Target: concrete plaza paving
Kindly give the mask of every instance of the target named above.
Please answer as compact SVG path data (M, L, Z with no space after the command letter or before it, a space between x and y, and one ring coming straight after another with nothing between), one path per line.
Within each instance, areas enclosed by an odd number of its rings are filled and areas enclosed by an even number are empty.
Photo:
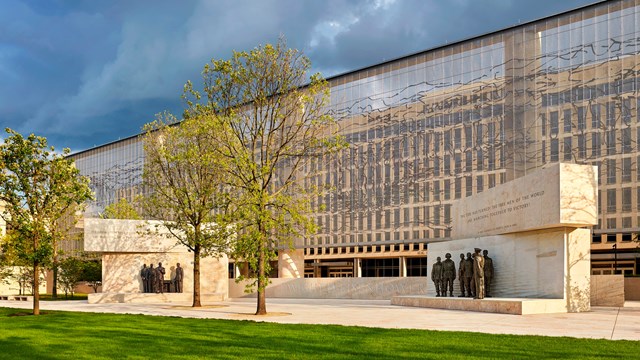
M54 310L105 313L121 313L198 318L263 321L292 324L328 324L372 327L421 329L451 331L465 331L500 334L563 336L582 338L591 338L640 340L640 302L626 302L624 307L592 307L591 312L535 315L515 315L483 313L396 306L385 300L301 299L267 299L267 310L271 313L266 316L254 316L256 300L243 298L207 304L201 308L191 308L188 303L156 304L119 303L115 304L89 304L85 301L41 301L41 310ZM31 308L31 302L0 301L0 307Z

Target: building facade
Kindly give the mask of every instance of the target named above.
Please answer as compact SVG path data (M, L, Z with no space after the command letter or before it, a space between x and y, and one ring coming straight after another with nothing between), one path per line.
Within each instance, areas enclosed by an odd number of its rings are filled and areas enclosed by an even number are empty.
M315 236L299 240L296 246L303 251L306 277L375 276L427 276L426 259L428 243L450 237L452 202L530 173L550 163L567 162L599 166L599 224L592 231L592 273L597 274L640 274L637 235L640 231L640 109L640 0L605 1L562 14L425 51L330 78L331 96L329 111L339 122L341 131L351 146L342 154L310 164L315 175L306 180L310 184L330 184L333 191L316 198L314 216L320 230ZM140 138L133 137L72 155L83 175L89 176L97 199L89 205L88 215L99 213L108 203L140 193L144 155Z

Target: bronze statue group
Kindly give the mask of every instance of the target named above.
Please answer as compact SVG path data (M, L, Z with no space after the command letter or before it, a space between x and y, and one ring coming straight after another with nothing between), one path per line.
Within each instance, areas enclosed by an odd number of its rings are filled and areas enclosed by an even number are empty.
M488 251L475 248L473 255L469 252L465 257L461 252L457 275L459 280L461 293L458 297L472 297L475 299L482 299L486 297L491 297L490 292L490 288L494 272L493 261L488 255ZM431 279L435 285L437 297L447 297L447 291L450 297L453 297L453 283L456 278L456 268L455 263L451 258L451 254L447 253L444 261L441 261L441 257L437 257L437 261L433 265L431 275Z
M166 272L160 261L155 269L152 263L148 268L146 264L144 264L140 274L142 280L144 293L164 293L164 278ZM182 289L184 273L179 263L177 263L174 279L172 281L174 285L174 292L182 294L183 288Z

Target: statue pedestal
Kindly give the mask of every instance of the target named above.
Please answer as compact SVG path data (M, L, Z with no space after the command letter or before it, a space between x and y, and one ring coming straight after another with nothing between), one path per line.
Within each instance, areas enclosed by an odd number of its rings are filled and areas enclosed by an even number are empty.
M391 303L393 305L420 307L439 309L469 311L521 315L555 313L567 313L565 299L536 299L514 298L487 298L480 300L469 298L441 297L437 297L414 295L416 296L396 296L392 298Z

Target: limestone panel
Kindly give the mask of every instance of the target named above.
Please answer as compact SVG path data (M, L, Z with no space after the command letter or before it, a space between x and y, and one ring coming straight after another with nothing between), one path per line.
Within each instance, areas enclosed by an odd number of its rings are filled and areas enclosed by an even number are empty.
M540 298L565 299L567 312L589 311L590 307L590 231L586 229L560 228L556 229L534 231L433 243L429 244L428 269L431 269L436 257L443 257L448 251L456 261L456 270L458 270L460 253L472 252L475 247L488 251L494 265L494 276L491 287L491 295L500 298ZM436 293L433 283L429 282L427 295L435 297ZM454 283L454 295L460 294L458 278Z
M144 264L153 264L156 268L161 261L166 271L165 280L172 280L175 276L176 263L180 263L184 270L183 293L193 293L193 255L189 253L108 253L103 255L103 293L143 293L143 286L140 272ZM225 256L219 259L209 258L201 258L200 271L201 293L216 293L227 294L228 268L228 260Z
M426 294L427 283L425 277L409 277L401 278L304 278L290 279L276 278L270 279L271 283L267 288L266 297L280 298L339 299L355 299L390 300L393 296L415 294ZM248 294L244 292L247 281L238 283L233 280L229 280L229 297L256 297L256 292Z
M169 236L164 228L157 222L138 220L125 220L85 218L84 241L84 245L85 251L102 252L132 253L147 252L187 252L186 248L178 244L176 239Z
M625 300L625 279L623 275L591 275L591 306L598 306L623 307Z
M591 237L590 230L586 229L567 229L566 243L565 248L566 249L565 260L566 267L564 272L565 284L565 298L567 301L567 310L570 312L581 312L590 310L590 300L591 292L590 288L591 280L590 249Z
M493 261L495 274L491 288L491 294L495 297L520 298L555 298L562 299L564 295L564 252L565 232L562 228L555 230L543 230L505 235L496 235L477 238L463 239L429 244L428 269L429 275L433 264L438 256L444 258L446 253L451 253L456 265L456 271L459 271L459 254L473 253L475 246L488 251ZM428 295L435 296L436 292L432 282L429 281ZM454 295L460 295L458 278L454 283Z
M300 278L304 277L304 250L300 249L294 250L284 250L279 252L278 257L278 273L280 278Z
M640 301L640 278L635 278L629 277L624 279L625 300Z
M597 224L597 172L594 166L555 163L531 174L500 185L473 196L462 199L452 205L452 238L465 238L510 233L556 227L572 226L577 227Z

